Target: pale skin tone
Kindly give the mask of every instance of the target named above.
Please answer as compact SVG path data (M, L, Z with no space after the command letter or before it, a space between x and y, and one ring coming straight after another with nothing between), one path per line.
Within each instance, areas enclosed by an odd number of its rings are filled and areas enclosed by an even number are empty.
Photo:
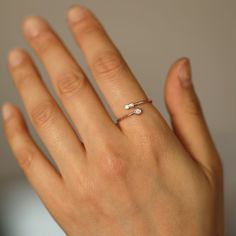
M22 113L13 105L7 102L3 108L4 126L7 139L20 166L31 184L51 214L68 236L147 236L220 236L224 235L223 218L223 174L221 161L210 135L192 83L190 64L188 58L181 58L172 65L168 74L165 86L165 100L170 116L173 128L168 125L154 104L146 104L141 106L144 112L141 116L135 115L121 121L118 126L108 114L82 69L72 56L46 21L39 17L27 17L22 24L25 37L45 67L56 93L74 125L73 128L45 86L30 56L22 49L13 49L9 54L9 68L18 91L21 96L30 119L34 127L57 165L57 171L39 149L28 132ZM80 6L73 6L68 12L68 25L85 58L95 80L114 114L118 118L129 112L123 109L125 104L148 98L108 35L93 14ZM80 139L76 131L80 134Z

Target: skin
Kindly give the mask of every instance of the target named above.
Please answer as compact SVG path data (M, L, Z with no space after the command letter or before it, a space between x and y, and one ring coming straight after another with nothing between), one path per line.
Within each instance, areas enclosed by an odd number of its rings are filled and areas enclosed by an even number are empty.
M132 236L170 236L220 236L224 235L223 218L223 173L220 159L207 127L191 78L190 61L186 58L179 59L170 67L165 86L165 100L171 119L173 130L166 122L154 104L141 105L144 112L141 116L133 115L117 124L113 122L80 66L75 60L46 21L39 17L32 16L26 18L23 23L23 31L28 42L44 65L57 95L73 123L73 128L44 84L30 56L22 49L13 49L9 54L9 68L18 91L21 96L30 119L34 127L56 163L56 170L40 150L31 137L21 113L14 105L7 103L3 106L4 127L7 139L20 166L31 184L51 214L67 235L72 236ZM68 13L68 25L83 53L93 76L108 104L117 118L129 113L123 106L128 103L148 98L123 59L121 55L99 22L89 10L80 6L72 6Z

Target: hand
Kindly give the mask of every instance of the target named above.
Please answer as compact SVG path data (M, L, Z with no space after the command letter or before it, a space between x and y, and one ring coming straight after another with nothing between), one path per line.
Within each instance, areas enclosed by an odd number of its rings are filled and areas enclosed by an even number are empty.
M23 24L23 30L29 43L45 66L55 90L81 138L81 141L74 130L45 86L30 56L21 49L13 49L9 55L9 68L33 125L55 161L59 171L56 170L42 153L32 139L21 114L17 108L10 104L5 104L3 111L5 131L9 143L20 166L37 193L54 218L69 236L129 236L171 236L208 236L223 235L223 200L222 167L220 159L209 133L192 83L189 59L183 58L179 60L170 68L165 88L165 99L173 126L173 131L152 103L142 105L143 114L139 116L135 115L125 119L118 125L113 122L86 76L55 33L45 21L38 17L28 17ZM127 113L123 105L148 98L101 25L91 12L82 7L75 6L70 9L68 16L69 26L84 55L95 80L116 117L120 117Z

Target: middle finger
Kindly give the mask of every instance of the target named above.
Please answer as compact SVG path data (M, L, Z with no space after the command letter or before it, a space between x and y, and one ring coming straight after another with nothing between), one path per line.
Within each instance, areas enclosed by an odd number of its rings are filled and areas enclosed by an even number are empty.
M47 70L52 81L52 83L64 106L78 130L86 146L89 137L94 137L94 133L99 133L99 137L109 131L110 133L112 128L118 130L112 121L94 90L80 67L73 58L58 37L44 20L39 17L30 17L24 22L23 26L25 35L31 46L39 57Z

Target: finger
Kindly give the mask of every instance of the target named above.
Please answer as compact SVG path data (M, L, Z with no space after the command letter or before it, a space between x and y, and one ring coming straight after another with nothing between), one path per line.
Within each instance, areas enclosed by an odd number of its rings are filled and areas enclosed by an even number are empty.
M18 91L20 94L33 125L36 129L42 140L55 160L62 174L70 173L71 167L78 163L81 167L85 160L84 155L84 149L78 138L69 124L64 115L57 105L55 101L49 93L39 76L39 75L31 59L27 54L27 53L20 49L13 49L9 55L9 68Z
M69 25L77 43L81 47L94 78L101 90L117 118L118 117L125 113L124 105L131 102L135 102L139 100L147 99L147 96L123 59L119 52L106 33L102 26L91 12L80 6L75 6L70 9L68 16ZM150 109L151 105L146 103L145 109ZM138 118L139 121L143 116ZM127 121L126 124L131 123Z
M53 85L63 104L75 125L78 129L86 147L86 142L88 138L94 137L94 133L100 133L101 137L107 130L111 131L112 127L118 130L112 122L112 121L101 102L82 70L72 57L61 41L46 22L42 19L38 17L28 17L25 21L23 25L25 35L31 46L42 61L50 76Z
M218 154L214 145L205 121L201 107L193 86L191 78L191 72L190 63L188 59L184 58L177 61L172 67L169 72L168 77L165 88L165 99L171 118L174 129L177 135L191 155L201 164L208 169L215 166L219 166Z
M3 110L4 128L7 139L17 161L20 167L23 171L25 175L35 190L47 207L52 210L54 205L59 199L63 197L63 188L61 178L57 172L49 162L43 155L34 142L28 131L28 130L21 114L16 107L8 103L3 106Z

